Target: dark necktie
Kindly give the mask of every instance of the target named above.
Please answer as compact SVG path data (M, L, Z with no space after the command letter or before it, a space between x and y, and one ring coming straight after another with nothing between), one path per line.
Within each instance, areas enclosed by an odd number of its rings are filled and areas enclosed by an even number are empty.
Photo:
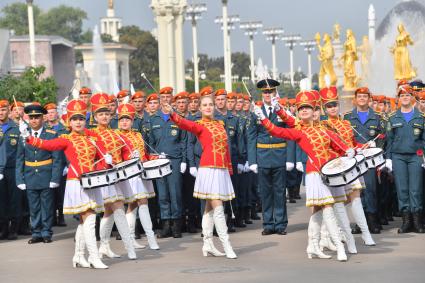
M35 132L34 135L35 138L38 138L38 132Z
M268 119L271 120L272 115L273 111L271 110L274 108L270 107L269 108L268 107L269 111Z

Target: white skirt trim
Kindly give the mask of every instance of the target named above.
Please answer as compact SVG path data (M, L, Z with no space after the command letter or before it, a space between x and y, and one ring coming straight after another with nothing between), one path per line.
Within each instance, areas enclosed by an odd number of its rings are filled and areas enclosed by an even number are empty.
M80 214L89 210L93 210L97 213L103 212L103 202L102 193L100 188L86 190L81 187L79 180L67 180L66 183L64 200L63 211L64 214Z
M228 201L234 199L235 195L233 187L228 169L212 168L204 167L200 167L195 181L193 197L201 199Z
M138 176L128 180L132 191L132 195L133 199L137 200L142 199L151 198L155 197L155 193L152 181L148 180L143 180Z
M316 172L306 173L305 179L306 193L306 207L316 206L320 206L331 205L338 202L346 202L346 197L344 187L334 187L330 188L323 183L322 179L319 174Z
M103 199L105 204L117 202L115 201L123 201L126 203L130 203L135 201L131 187L128 181L129 180L125 180L115 184L115 185L106 186L101 188L102 190Z

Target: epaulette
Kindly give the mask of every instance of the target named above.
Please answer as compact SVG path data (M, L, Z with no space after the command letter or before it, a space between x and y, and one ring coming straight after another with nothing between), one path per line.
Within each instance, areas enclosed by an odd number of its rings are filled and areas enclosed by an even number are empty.
M398 110L394 111L388 114L388 117L394 116L397 112L397 111Z
M44 130L48 133L55 134L56 134L56 131L49 129Z
M60 138L69 139L69 134L62 134L59 136Z

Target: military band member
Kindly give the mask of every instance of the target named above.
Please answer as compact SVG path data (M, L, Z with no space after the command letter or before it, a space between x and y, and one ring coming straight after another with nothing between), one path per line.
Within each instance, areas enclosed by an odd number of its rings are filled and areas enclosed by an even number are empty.
M181 230L182 204L182 174L187 170L186 155L186 148L187 136L185 132L180 129L170 118L170 114L162 106L166 104L171 104L173 88L169 87L165 87L160 90L160 97L161 109L150 117L149 140L150 144L156 152L165 154L170 161L173 169L172 174L160 179L156 180L161 217L163 224L163 228L158 237L163 238L172 236L176 238L182 237Z
M15 175L16 157L17 148L19 137L19 129L16 123L9 119L10 105L7 100L0 100L0 124L2 131L3 144L5 142L6 152L6 163L3 174L4 176L2 180L0 180L0 209L2 212L0 213L1 230L0 239L4 239L13 240L17 239L17 234L21 218L22 202L22 191L17 188Z
M61 157L59 152L50 152L45 150L41 150L32 146L23 144L26 141L20 141L18 147L17 153L16 174L16 182L19 189L27 191L27 195L31 220L32 237L27 243L32 244L41 242L48 243L52 241L52 235L54 192L53 190L59 187L62 172L61 163ZM34 137L49 140L55 139L57 135L55 131L43 127L43 115L48 113L43 107L36 105L30 105L25 108L25 112L29 117L30 135Z
M221 256L225 255L216 249L213 242L213 229L215 224L216 230L224 249L226 257L232 259L237 258L230 243L224 214L223 201L228 201L235 197L229 173L232 174L232 167L229 148L227 140L227 134L222 121L214 119L214 99L210 96L202 96L201 100L200 110L202 114L202 119L195 122L183 118L173 111L169 104L164 106L167 112L171 114L171 119L181 128L195 134L199 139L204 150L202 154L198 173L195 184L194 197L206 200L205 210L203 214L202 223L204 243L202 250L204 256L210 254L214 256Z
M84 190L80 184L80 179L82 174L96 170L105 169L107 164L112 164L112 157L106 151L101 141L96 141L94 137L89 137L85 132L86 116L87 106L82 100L71 100L67 106L67 117L68 123L71 129L70 133L51 140L45 140L31 136L25 124L21 124L20 128L21 136L27 139L27 145L50 151L64 151L67 158L70 163L68 172L64 204L64 214L80 214L80 224L78 225L75 237L75 253L72 261L74 267L82 267L87 268L92 267L102 269L109 268L100 259L97 247L95 233L95 222L96 218L95 214L103 211L103 201L102 194L100 189L96 189ZM85 248L87 248L89 255L88 260L85 259Z
M422 219L423 201L422 196L423 192L422 185L423 180L422 175L423 153L425 138L425 129L424 131L425 120L424 115L412 106L412 90L410 86L401 86L398 90L398 96L401 107L400 109L390 114L387 126L387 143L386 152L388 158L385 165L390 171L394 170L394 174L398 200L399 208L402 214L402 226L399 228L398 233L407 233L412 231L418 233L424 233Z
M286 149L287 143L284 139L275 137L269 134L265 127L258 121L252 124L249 132L248 145L248 157L250 168L253 172L258 173L258 184L262 203L263 217L263 230L262 235L268 235L273 234L286 235L286 230L288 222L286 207L286 196L285 192L286 182ZM263 105L261 108L265 116L278 126L284 127L286 125L277 116L273 109L271 102L272 97L276 96L277 88L280 84L276 81L271 79L265 79L257 82L257 87L262 91Z

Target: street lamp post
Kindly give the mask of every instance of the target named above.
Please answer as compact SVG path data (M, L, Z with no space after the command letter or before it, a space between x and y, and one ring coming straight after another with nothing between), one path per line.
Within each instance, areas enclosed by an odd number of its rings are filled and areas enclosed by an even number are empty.
M35 53L35 35L34 26L33 7L33 0L26 0L27 4L28 23L29 31L29 38L30 52L30 56L31 66L34 67L36 66Z
M255 80L255 67L254 46L254 37L257 33L257 29L261 29L263 25L260 21L252 21L250 22L246 22L240 23L240 28L245 30L245 35L249 36L250 42L250 64L251 76L251 80L254 84Z
M206 4L202 4L201 3L197 4L193 4L188 6L186 10L186 20L190 20L192 24L193 44L193 62L194 66L193 70L194 74L194 80L195 92L199 92L199 71L198 66L199 60L198 56L197 35L197 20L201 19L201 13L207 11L207 9Z
M289 35L282 37L282 40L286 42L285 46L289 47L290 53L290 79L291 85L293 88L294 84L294 75L293 56L293 47L296 45L297 41L301 40L301 36L296 34L292 35Z
M272 43L272 71L273 79L276 80L277 78L276 56L276 48L275 44L277 39L279 39L281 34L283 34L284 30L281 28L269 28L263 30L263 34L266 36L266 40L271 41Z
M313 50L314 52L316 43L314 40L307 40L300 42L301 47L302 46L304 46L304 50L307 52L308 58L308 76L311 82L312 79L312 71L311 54Z
M224 58L225 84L225 88L227 92L231 92L232 90L232 71L231 54L231 50L230 31L235 29L235 24L241 21L238 15L230 15L232 16L224 17L216 17L215 22L215 23L220 24L224 33L226 29L227 30L226 35L227 33L227 38L225 48ZM223 21L226 17L228 21Z
M228 58L227 54L231 51L227 49L229 48L228 40L229 42L228 33L228 22L224 20L223 25L223 35L224 55L224 63L225 83L225 88L227 91L231 91L232 87L231 80L231 75L229 72L229 68L230 62L228 62ZM228 13L227 6L228 0L222 0L222 18L227 19L228 17Z

